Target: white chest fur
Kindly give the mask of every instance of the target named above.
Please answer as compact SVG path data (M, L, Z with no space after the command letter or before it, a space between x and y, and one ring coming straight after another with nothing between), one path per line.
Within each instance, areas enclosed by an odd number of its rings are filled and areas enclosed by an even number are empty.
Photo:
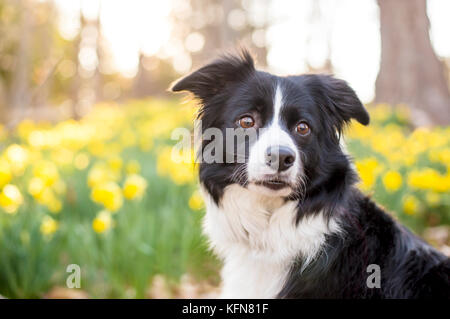
M313 259L319 251L325 240L325 235L329 233L339 231L338 224L332 219L328 224L321 213L302 219L300 223L296 225L295 220L297 202L293 201L285 202L280 198L264 197L234 183L226 188L219 207L217 206L208 193L203 190L207 211L204 221L204 232L208 237L215 252L223 259L224 265L222 271L223 288L222 293L222 298L274 298L281 289L285 281L294 258L300 256L307 262Z

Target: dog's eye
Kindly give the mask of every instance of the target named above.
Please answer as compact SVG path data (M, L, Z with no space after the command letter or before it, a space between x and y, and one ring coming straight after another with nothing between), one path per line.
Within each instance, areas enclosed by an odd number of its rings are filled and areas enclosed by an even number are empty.
M254 119L250 116L246 115L246 116L241 117L238 122L239 126L241 126L243 128L250 128L254 126L255 124L255 123Z
M303 122L302 122L297 125L296 130L299 134L305 136L309 134L310 133L310 129L307 123Z

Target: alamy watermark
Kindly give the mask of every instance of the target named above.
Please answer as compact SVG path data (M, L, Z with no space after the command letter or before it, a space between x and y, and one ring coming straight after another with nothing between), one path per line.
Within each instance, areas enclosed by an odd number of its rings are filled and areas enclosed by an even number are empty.
M220 129L215 127L211 127L204 130L202 128L202 120L195 120L194 125L194 132L193 137L190 129L182 127L173 129L171 136L172 140L179 141L173 146L171 158L174 163L192 162L192 149L198 152L194 160L195 163L245 163L249 153L249 149L259 137L268 132L269 128L228 128ZM269 133L272 134L280 134L277 130ZM270 138L277 139L275 135Z
M379 265L375 264L370 264L369 266L368 264L366 271L371 274L367 277L366 283L367 287L372 289L375 288L381 288L381 269Z
M71 274L66 278L66 286L69 288L80 288L81 286L81 268L79 265L75 264L71 264L67 266L66 271L66 272Z

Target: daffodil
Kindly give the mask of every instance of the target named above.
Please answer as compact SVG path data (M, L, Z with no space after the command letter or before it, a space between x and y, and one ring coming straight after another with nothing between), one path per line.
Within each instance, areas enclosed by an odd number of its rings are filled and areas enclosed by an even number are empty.
M123 188L123 193L125 198L130 200L135 199L141 198L143 195L147 186L147 182L143 177L136 174L135 174L128 176L125 181Z
M426 200L431 206L435 206L436 205L440 202L441 196L437 193L430 191L426 193Z
M385 173L382 180L385 187L389 192L397 191L401 186L402 184L402 177L400 173L392 170Z
M28 150L24 147L20 145L16 144L12 144L6 148L5 153L6 158L9 162L11 168L14 175L22 175L28 162L29 158L29 154Z
M42 193L46 186L44 181L39 177L33 177L29 180L28 185L28 192L34 197L39 197L41 193Z
M388 118L391 113L392 109L390 105L383 103L379 103L381 104L377 104L374 108L371 109L371 116L373 119L374 120L379 122L384 121Z
M450 148L446 148L442 149L431 149L429 152L429 159L434 162L440 162L443 164L445 164L450 163Z
M127 161L125 169L127 174L130 175L135 174L139 174L141 170L141 167L138 161L134 160Z
M10 166L7 160L3 159L0 159L0 188L2 187L11 181L12 177L11 167Z
M65 194L67 189L66 184L62 179L58 179L52 186L52 188L56 194L61 195Z
M45 216L42 221L41 224L40 229L41 233L47 236L51 235L56 232L59 227L59 223L49 216Z
M35 123L32 121L28 119L24 119L26 120L21 121L18 126L17 129L18 134L21 138L26 139L30 133L36 129Z
M410 215L414 215L416 214L418 210L419 204L418 200L412 195L408 195L403 198L403 210L406 214Z
M50 212L55 213L59 213L61 211L62 207L62 203L59 199L55 198L54 199L47 203L47 208L48 208Z
M88 185L91 187L95 187L96 185L103 184L109 182L114 182L118 180L120 176L115 172L110 169L107 165L101 162L100 163L96 163L89 171L88 176Z
M18 208L22 205L23 201L23 198L21 193L17 186L16 186L12 184L8 184L3 187L3 188L0 194L0 205L4 210L6 212L10 214L13 214L17 212Z
M62 208L62 203L55 194L53 190L49 187L44 187L41 189L37 182L34 186L31 180L29 186L29 191L38 203L43 205L47 207L51 213L59 213Z
M59 178L59 174L57 166L52 162L48 161L41 161L34 166L33 172L34 176L41 178L44 183L46 186L50 186L54 184Z
M74 164L75 168L79 170L83 170L86 169L89 164L90 160L89 159L89 155L84 152L77 154L74 159Z
M395 107L395 111L397 118L404 122L408 121L410 117L410 109L407 105L403 104L399 104Z
M159 175L164 176L169 176L177 185L181 185L189 183L194 181L196 177L195 156L193 150L186 152L179 152L175 151L170 147L166 147L160 151L157 163L157 171Z
M99 212L94 220L93 219L92 226L93 230L98 233L103 233L112 227L113 223L112 218L110 212L104 210L100 212Z
M408 178L408 184L413 188L419 189L430 190L437 192L448 192L450 189L450 175L443 175L431 168L427 168L420 170L414 170L409 173Z
M121 208L123 201L123 197L121 188L114 182L108 182L101 184L97 185L92 189L91 196L92 200L103 205L107 210L114 212Z
M195 191L191 196L188 203L190 208L193 210L199 210L203 208L204 206L204 202L202 197L198 191Z
M124 130L120 138L121 144L125 147L131 147L135 145L136 145L136 136L132 130L131 129L127 129L125 130Z
M371 189L374 185L376 181L377 176L380 169L380 165L378 161L374 158L369 158L364 160L358 161L355 164L358 172L361 179L360 187L366 191Z
M74 152L66 148L56 148L58 149L52 151L50 156L52 161L60 166L66 166L71 165L74 157Z
M116 173L120 173L121 170L123 165L123 162L121 158L117 156L114 157L109 159L108 162L109 167L112 171Z
M141 136L139 140L139 149L140 147L141 151L146 152L150 151L152 148L154 143L153 142L152 138L148 136Z

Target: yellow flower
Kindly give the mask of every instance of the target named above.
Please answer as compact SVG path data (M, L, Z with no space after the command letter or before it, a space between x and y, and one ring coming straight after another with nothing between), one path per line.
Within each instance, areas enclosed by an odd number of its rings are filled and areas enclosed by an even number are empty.
M3 188L0 194L0 205L7 213L14 214L18 209L23 202L23 197L16 185L8 184L3 187Z
M409 120L410 116L410 109L407 105L403 104L399 104L395 107L395 111L396 115L400 120L405 121Z
M408 178L408 184L412 187L418 189L426 189L431 190L437 192L446 192L450 190L450 175L442 175L434 169L430 168L426 168L422 170L414 170L409 173Z
M181 185L189 183L195 180L196 175L195 156L194 151L192 150L188 152L177 152L175 148L173 152L171 147L166 147L159 152L157 164L157 171L159 175L164 176L169 176L177 185Z
M370 190L373 186L375 184L376 178L380 169L380 165L375 158L369 158L362 160L355 163L358 172L361 179L360 187L364 190Z
M91 193L92 200L103 205L107 210L114 212L118 210L122 206L123 202L123 198L121 190L119 186L114 182L106 182L108 183L101 184L94 187Z
M141 151L146 152L150 151L152 149L153 145L153 141L150 137L142 136L139 141L139 146L141 150Z
M431 205L434 206L438 204L440 200L440 195L437 193L429 191L428 193L427 191L426 198L427 202Z
M74 159L74 166L79 170L84 170L89 164L89 156L85 153L84 152L76 155Z
M52 189L54 190L56 194L61 195L65 194L67 189L66 184L63 180L59 179L52 185Z
M56 198L54 198L54 199L47 203L47 205L46 205L50 212L55 213L59 213L61 211L62 207L62 202Z
M24 148L24 147L17 144L13 144L9 146L8 146L5 152L6 159L8 160L13 173L16 175L22 175L27 164L29 159L29 154L28 150Z
M347 134L348 137L354 139L358 139L362 142L364 143L368 141L371 136L372 136L374 129L372 126L364 126L361 124L357 122L353 121L350 125Z
M43 180L39 177L34 177L32 178L31 178L28 184L28 192L34 197L38 197L43 191L45 187L45 184Z
M88 184L90 187L94 187L99 184L103 184L107 182L113 181L117 181L118 180L120 176L114 172L109 169L104 163L96 163L89 171L88 176L87 181L88 179Z
M88 149L91 154L98 157L102 157L104 156L106 152L105 148L105 144L99 141L94 141L88 145Z
M122 159L119 157L114 157L110 159L109 158L108 163L109 167L113 172L120 173L121 169L122 169L123 163Z
M402 183L402 178L401 174L396 171L391 170L386 173L383 177L383 183L387 191L396 191L401 187Z
M131 160L127 162L125 170L128 175L135 174L141 173L140 172L141 168L139 162L135 160Z
M413 215L417 213L419 205L419 204L416 198L412 195L406 195L403 199L403 209L405 213L409 215Z
M17 130L20 137L24 138L30 134L35 128L35 123L32 121L28 119L21 121L17 127Z
M71 165L74 155L74 153L70 150L66 148L57 148L51 152L51 159L52 161L60 166L64 166Z
M136 145L136 136L131 129L127 129L125 130L124 130L120 138L120 141L124 147L130 147Z
M180 166L171 170L171 177L175 184L180 185L192 182L195 178L196 174L194 168L190 166L180 164Z
M41 178L44 183L46 186L50 186L54 184L59 178L59 175L57 166L53 163L49 161L42 161L38 163L34 166L33 172L34 176Z
M203 199L199 192L197 191L195 191L191 196L189 200L189 207L193 210L200 210L204 205Z
M108 211L104 210L100 212L99 212L94 220L93 219L92 226L93 230L98 233L102 233L106 231L112 227L112 220L111 215Z
M9 164L6 160L2 159L0 159L0 188L2 187L11 181L12 177L11 169Z
M430 150L428 156L431 161L436 162L440 162L443 164L445 164L450 163L450 148L445 148L443 149L434 149Z
M378 104L369 110L371 118L376 122L380 122L384 121L389 117L392 112L392 107L387 104L382 103Z
M34 178L29 181L28 189L29 193L33 196L38 203L43 205L47 207L51 213L57 213L61 211L62 207L62 202L57 198L55 194L50 187L46 187L43 183L39 178Z
M141 176L134 174L129 176L128 176L125 181L123 189L123 193L126 199L133 200L131 199L141 198L143 195L147 186L147 181Z
M45 216L41 223L40 229L41 233L47 236L52 235L59 227L59 223L49 216Z

